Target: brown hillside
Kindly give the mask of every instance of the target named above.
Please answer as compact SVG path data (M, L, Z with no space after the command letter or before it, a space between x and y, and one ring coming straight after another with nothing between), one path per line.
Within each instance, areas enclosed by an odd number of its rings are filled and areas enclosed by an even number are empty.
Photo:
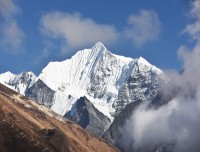
M0 85L0 151L3 152L69 152L113 152L118 151L116 148L110 145L103 140L94 135L87 132L76 124L69 121L61 117L45 107L41 105L39 105L23 96L22 96L1 84Z

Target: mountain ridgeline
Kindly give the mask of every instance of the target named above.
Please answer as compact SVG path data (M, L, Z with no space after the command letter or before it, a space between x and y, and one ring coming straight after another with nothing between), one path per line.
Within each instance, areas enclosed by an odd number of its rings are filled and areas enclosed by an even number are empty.
M41 72L38 77L31 72L24 72L18 75L7 72L0 75L0 82L12 89L34 100L38 103L46 106L58 114L78 123L80 126L101 137L103 136L108 140L114 142L115 133L118 130L113 130L113 128L117 128L124 123L119 122L126 120L131 114L126 115L124 111L129 104L141 102L155 99L160 89L160 84L164 78L164 73L159 69L145 60L145 59L141 57L133 59L113 54L107 50L105 46L102 43L98 42L90 49L86 49L79 51L69 59L59 62L50 62ZM130 106L134 109L135 106ZM113 121L116 124L112 125Z

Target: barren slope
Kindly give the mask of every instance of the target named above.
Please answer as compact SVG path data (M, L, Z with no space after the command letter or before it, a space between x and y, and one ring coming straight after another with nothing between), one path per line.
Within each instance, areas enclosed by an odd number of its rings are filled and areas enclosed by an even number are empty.
M118 151L115 147L111 146L101 139L87 132L81 128L77 125L59 116L50 110L41 105L39 105L32 101L0 84L0 146L1 152L18 152L16 151L25 152L36 152L34 151L40 152L65 152L69 151L94 152L104 152L108 151L111 152Z

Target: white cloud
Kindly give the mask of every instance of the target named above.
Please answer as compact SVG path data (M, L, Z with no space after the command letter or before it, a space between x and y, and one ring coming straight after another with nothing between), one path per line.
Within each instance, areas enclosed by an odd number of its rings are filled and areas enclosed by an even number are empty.
M188 33L193 39L197 39L200 40L200 1L196 0L192 2L191 5L192 7L190 11L190 17L195 20L194 21L192 24L187 25L187 26L183 32L186 33Z
M190 14L194 22L187 26L185 30L195 41L195 46L191 49L185 46L181 46L178 52L179 56L183 59L183 68L184 70L181 74L177 72L173 72L167 73L170 80L168 84L164 86L164 88L162 91L162 100L167 101L164 105L159 108L150 108L146 105L141 105L133 114L122 129L122 135L121 142L125 149L129 146L131 146L138 149L154 145L155 146L161 145L172 144L173 150L169 151L181 152L185 152L192 151L197 152L200 148L200 131L199 133L200 124L200 71L199 67L200 63L200 34L199 36L200 28L191 28L197 26L200 22L200 0L193 0L191 4L192 7L190 11ZM169 98L173 98L170 101ZM129 142L127 145L127 140Z
M99 41L100 41L107 44L113 43L117 41L120 35L118 31L116 30L114 26L103 24L99 24L97 23L93 20L89 18L84 18L81 14L77 13L72 14L59 12L52 12L54 13L49 13L45 15L41 18L41 24L42 30L45 35L53 38L60 39L64 40L66 42L60 47L63 48L61 53L68 53L68 51L74 51L74 49L82 48L86 46L94 44Z
M182 96L181 94L172 100L167 104L163 106L158 109L148 109L148 105L142 105L135 111L130 120L126 122L126 124L123 129L122 140L125 142L121 142L122 146L125 146L125 148L129 148L130 145L126 145L128 141L136 151L141 148L145 149L147 147L154 146L171 144L175 144L174 149L174 151L179 152L198 151L200 147L199 144L200 136L199 132L200 122L199 124L200 118L200 102L198 92L195 97L196 98Z
M8 18L13 15L21 11L20 10L20 9L14 4L12 0L0 0L0 13L4 18Z
M191 17L195 19L198 19L199 21L200 17L200 1L196 0L193 0L191 3L191 7L192 7L190 11Z
M55 47L54 45L56 44L49 42L51 41L44 41L45 47L39 56L36 57L33 62L36 66L41 64L44 59L48 58L50 54L52 51L53 49L54 51Z
M156 12L152 10L140 10L138 14L130 16L128 20L128 22L129 26L127 27L126 28L124 32L126 38L131 39L136 47L140 47L146 43L150 41L157 39L161 31L161 24L159 20L158 16Z
M200 34L199 30L200 32L200 22L195 22L197 23L188 25L184 31L185 32L189 34L193 39L199 39Z
M24 35L24 34L20 29L18 25L15 21L10 22L7 26L5 26L2 28L4 29L3 32L4 36L3 39L2 44L7 46L11 46L10 45L15 48L17 49L18 47L19 49L22 42L22 38Z
M0 49L6 51L14 53L21 51L21 49L22 41L25 35L18 25L16 20L15 17L20 11L20 8L11 0L0 0L0 16L2 19L0 22L0 34L2 35L0 39Z
M146 43L155 40L159 36L161 29L161 24L155 11L141 10L138 14L130 16L128 22L129 26L125 27L125 29L121 31L118 30L112 25L96 23L93 19L84 17L79 13L72 13L74 14L59 12L52 12L42 16L41 21L41 28L44 35L48 38L53 38L59 40L61 40L62 44L60 47L61 53L67 53L89 46L87 45L92 45L99 41L100 41L106 44L114 44L119 40L123 40L124 38L132 40L136 47L140 47Z

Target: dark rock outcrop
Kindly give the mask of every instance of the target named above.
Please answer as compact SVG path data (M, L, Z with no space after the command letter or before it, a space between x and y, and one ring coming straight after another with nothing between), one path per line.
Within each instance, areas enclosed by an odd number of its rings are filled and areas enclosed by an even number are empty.
M108 128L111 122L110 119L96 109L92 103L85 97L81 97L81 98L77 100L75 104L73 105L72 110L65 114L65 117L77 123L82 127L93 133L94 133L99 136L102 136L104 133Z
M120 137L121 135L120 128L124 126L125 122L129 119L130 119L131 116L133 112L142 102L143 101L135 101L137 102L133 102L127 105L115 119L109 128L102 137L111 143L120 147Z
M45 107L50 107L52 106L54 101L53 100L55 92L56 91L51 90L44 82L39 79L39 80L32 85L34 86L31 86L31 87L27 89L25 96L34 100L38 103L47 106Z

